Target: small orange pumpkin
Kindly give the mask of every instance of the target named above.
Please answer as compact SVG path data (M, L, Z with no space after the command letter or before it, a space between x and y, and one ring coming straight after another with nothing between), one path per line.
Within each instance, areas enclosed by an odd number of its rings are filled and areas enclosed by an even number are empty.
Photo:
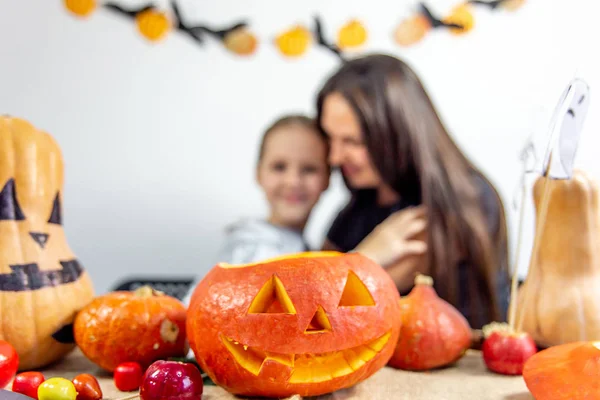
M96 9L97 5L95 0L64 0L64 4L67 9L74 14L81 17L86 17L92 13Z
M171 27L171 23L166 13L153 9L148 9L136 14L135 18L138 30L144 37L151 41L159 41L168 33Z
M363 24L359 21L354 19L350 21L346 24L341 27L338 33L338 38L337 43L339 48L343 50L359 47L364 44L367 40L367 31Z
M385 270L366 257L356 253L315 252L290 255L247 265L217 264L201 281L192 294L188 311L187 329L190 346L203 370L219 385L234 394L246 396L286 397L295 394L303 396L315 396L351 386L369 377L386 364L394 350L401 324L398 292L393 281Z
M471 11L471 7L467 4L461 4L453 8L451 12L447 17L443 19L443 23L448 24L455 24L461 26L461 28L457 28L453 27L448 28L452 34L459 35L467 33L474 28L475 20L473 15Z
M527 387L535 399L572 400L597 399L600 392L600 342L581 341L551 347L543 350L530 357L525 364L522 375Z
M410 46L422 40L432 27L428 18L421 14L419 14L402 21L398 26L394 32L394 39L396 43L402 46Z
M75 341L85 356L100 367L111 372L122 362L135 361L146 367L157 359L186 355L186 308L180 301L148 286L144 286L132 292L120 291L113 292L97 297L77 314L74 325Z
M224 46L230 51L238 55L251 55L256 51L258 43L256 36L245 27L241 27L228 32L225 36L223 40Z
M400 304L402 315L401 330L396 348L388 364L391 367L408 370L426 370L446 366L460 359L472 343L472 334L469 323L463 315L449 303L439 297L433 287L433 280L430 276L418 275L415 279L415 285L409 294L401 299Z
M307 50L312 40L311 32L303 26L298 25L285 31L277 36L275 40L276 45L283 55L291 57L296 57L304 54Z

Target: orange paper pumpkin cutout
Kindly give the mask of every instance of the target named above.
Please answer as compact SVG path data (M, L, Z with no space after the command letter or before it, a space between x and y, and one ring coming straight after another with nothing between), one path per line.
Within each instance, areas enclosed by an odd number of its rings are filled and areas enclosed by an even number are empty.
M357 253L314 252L295 254L246 265L217 264L196 287L192 295L187 315L187 338L200 366L214 382L233 394L252 397L285 397L297 394L308 397L328 393L353 385L371 376L388 362L398 340L402 316L398 291L386 271L369 259Z
M410 46L422 40L432 27L428 18L421 14L419 14L406 19L400 23L394 32L394 39L396 43L402 46Z
M340 49L356 48L364 44L367 40L367 32L365 27L359 20L353 20L342 26L338 33L338 37L337 44Z
M64 0L64 4L66 8L74 14L81 17L85 17L91 14L95 10L97 5L95 0Z
M281 53L286 56L293 57L300 56L306 52L311 42L312 38L311 32L303 26L298 25L278 35L275 42Z
M456 35L464 34L472 30L475 22L474 17L471 11L471 7L467 4L460 4L453 9L450 15L443 19L444 24L453 24L460 25L462 28L449 27L450 32Z
M153 9L148 9L137 14L135 18L138 30L144 37L151 41L159 41L167 34L171 27L171 23L166 13Z
M225 47L230 51L238 55L249 55L253 54L256 50L258 45L258 41L255 35L246 28L244 27L240 27L229 32L224 36L223 41Z
M509 11L514 11L518 9L524 5L526 1L527 0L505 0L499 5L503 8Z

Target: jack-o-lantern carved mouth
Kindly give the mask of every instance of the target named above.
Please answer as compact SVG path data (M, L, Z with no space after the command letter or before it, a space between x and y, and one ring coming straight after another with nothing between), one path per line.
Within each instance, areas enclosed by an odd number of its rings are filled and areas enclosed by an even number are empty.
M267 352L240 343L230 338L221 336L221 341L232 355L237 363L253 375L258 376L265 362L272 361L291 367L291 372L288 382L294 384L323 382L353 373L375 357L385 346L392 334L389 332L367 343L348 349L322 353L286 354Z
M220 340L238 364L253 375L258 376L266 362L275 362L289 367L290 373L287 383L294 384L302 384L322 382L348 375L353 373L375 358L388 342L393 332L390 331L378 337L355 347L320 353L308 353L294 354L270 352L241 343L230 337L220 336ZM262 286L253 299L247 310L248 314L276 314L297 315L297 310L282 281L277 274L273 274ZM375 300L367 287L357 274L349 270L338 304L338 308L373 307L377 306ZM308 326L304 331L305 335L324 334L329 334L335 331L323 307L319 305L316 310Z

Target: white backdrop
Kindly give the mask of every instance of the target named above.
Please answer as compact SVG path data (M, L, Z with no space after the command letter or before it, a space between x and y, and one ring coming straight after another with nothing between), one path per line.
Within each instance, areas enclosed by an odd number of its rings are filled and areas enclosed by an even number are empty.
M597 159L600 100L594 99L600 84L600 63L597 56L598 12L589 0L552 1L530 0L517 13L497 12L477 7L475 31L461 38L442 31L430 34L423 42L410 49L398 48L391 39L392 28L416 6L416 2L307 0L299 2L221 0L217 2L185 0L179 2L186 18L219 26L246 17L263 43L256 54L246 60L232 55L209 39L203 49L182 34L174 34L152 46L136 32L132 21L100 9L85 21L70 16L59 0L0 0L0 112L22 117L53 134L61 146L66 164L66 186L64 196L64 223L70 245L91 274L99 293L109 290L120 280L132 276L182 276L205 273L214 263L214 254L222 239L224 227L242 216L264 216L265 205L254 181L254 161L261 131L282 112L314 112L314 94L325 77L337 66L337 60L323 48L314 47L300 60L284 60L270 42L276 33L297 22L308 23L316 11L322 16L329 38L351 17L359 17L367 26L371 40L364 52L383 51L403 57L419 72L456 140L497 186L505 201L514 249L516 214L510 204L519 173L518 153L531 131L544 129L559 95L576 71L592 85L592 102L576 164L600 177ZM312 217L307 232L309 243L319 246L331 221L346 196L337 176ZM427 3L438 14L448 13L457 0L432 0ZM532 213L529 209L524 255L526 259L531 237ZM143 1L119 0L120 5L138 5Z

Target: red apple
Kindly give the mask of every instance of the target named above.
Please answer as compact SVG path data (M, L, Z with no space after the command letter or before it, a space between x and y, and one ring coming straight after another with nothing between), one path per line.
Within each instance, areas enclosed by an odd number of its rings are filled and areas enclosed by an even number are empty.
M175 361L169 361L159 360L150 365L146 371L143 378L140 390L140 396L141 400L201 400L203 391L203 381L202 376L198 368L194 364Z
M516 332L507 324L493 323L483 328L485 338L482 347L483 359L488 369L496 373L506 375L521 375L526 361L538 351L535 342L529 334L525 332Z

